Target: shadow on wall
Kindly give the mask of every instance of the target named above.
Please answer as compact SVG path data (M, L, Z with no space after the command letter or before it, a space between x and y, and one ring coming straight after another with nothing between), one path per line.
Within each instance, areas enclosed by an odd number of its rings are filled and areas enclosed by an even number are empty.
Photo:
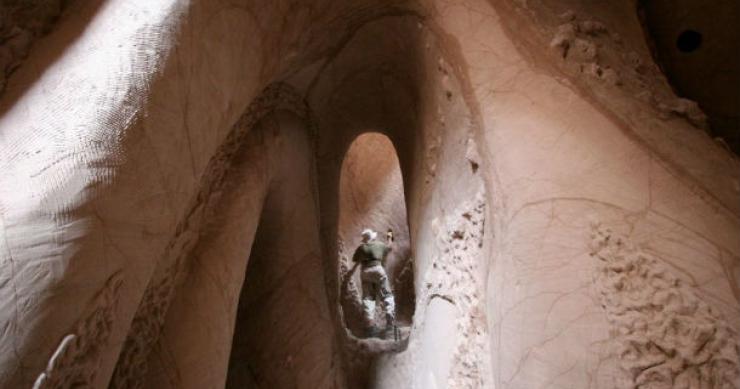
M72 2L68 0L44 0L42 1L4 1L0 2L0 55L0 95L3 99L0 109L1 117L22 98L54 64L61 60L83 33L105 2L98 0L74 3L74 11L62 12ZM71 19L72 22L64 23L60 32L52 35L47 39L41 39L55 28L61 18ZM11 88L7 88L11 75L15 78ZM26 62L26 57L33 51L35 55Z
M341 282L341 308L345 326L350 333L356 337L364 337L366 326L363 319L361 303L362 291L358 268L354 267L352 260L353 253L361 241L360 232L367 227L379 232L379 239L384 239L385 231L392 229L394 233L393 249L387 259L386 268L396 303L396 324L400 327L410 326L413 317L415 296L414 291L413 260L411 255L409 233L402 175L396 151L390 139L386 136L379 133L365 133L356 138L348 150L343 160L340 179L338 240L339 256L339 275ZM378 303L376 309L376 327L384 327L384 317Z
M310 140L301 121L291 115L277 115L277 120L263 119L261 123L268 132L273 131L277 134L276 146L269 152L277 157L269 168L271 179L251 250L239 299L231 348L226 388L266 388L327 387L335 380L332 369L334 332L325 293L318 232L318 211L311 181L313 157Z
M736 153L740 153L740 61L737 54L740 50L737 24L740 20L740 1L725 1L713 2L711 7L707 6L707 2L696 0L643 0L638 3L638 10L641 16L644 30L652 47L656 61L661 67L678 95L696 101L707 115L713 136L722 138L727 145Z

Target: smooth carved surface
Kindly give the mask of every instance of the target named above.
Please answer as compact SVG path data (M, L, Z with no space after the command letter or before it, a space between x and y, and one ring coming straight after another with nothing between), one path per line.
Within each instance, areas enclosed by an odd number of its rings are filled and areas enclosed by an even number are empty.
M78 324L73 333L66 335L62 340L50 359L45 370L38 377L34 384L32 389L60 389L90 387L94 381L97 372L101 350L107 346L109 337L115 320L115 313L119 295L119 290L123 281L120 273L116 273L111 277L92 303L92 312Z
M266 88L263 92L248 108L234 126L232 131L211 160L202 177L201 189L185 217L176 230L175 236L167 248L162 262L169 265L163 270L159 268L146 290L132 323L110 383L110 389L142 388L147 366L147 360L161 333L169 307L178 288L187 274L188 266L188 258L198 241L199 232L204 226L219 200L225 177L231 162L250 129L262 118L269 113L279 108L288 109L311 121L308 108L301 98L289 85L277 83Z
M686 284L676 277L657 259L641 251L626 238L617 235L602 227L595 227L592 234L592 256L596 262L595 281L603 307L612 326L612 337L621 368L626 374L626 381L622 387L639 388L740 388L740 345L737 334L727 323L722 315L699 298Z

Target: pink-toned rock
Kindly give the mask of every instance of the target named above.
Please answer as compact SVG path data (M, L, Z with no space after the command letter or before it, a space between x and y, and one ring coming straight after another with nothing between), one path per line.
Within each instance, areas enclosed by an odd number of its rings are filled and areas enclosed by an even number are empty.
M633 2L556 2L461 0L397 1L110 0L105 2L69 2L56 23L61 1L11 2L0 27L0 67L8 76L0 113L0 388L276 388L487 388L738 387L740 232L740 163L733 153L705 132L704 102L678 97L655 63ZM386 265L398 306L398 331L384 338L368 337L359 318L360 290L350 258L364 227L395 231L395 248Z

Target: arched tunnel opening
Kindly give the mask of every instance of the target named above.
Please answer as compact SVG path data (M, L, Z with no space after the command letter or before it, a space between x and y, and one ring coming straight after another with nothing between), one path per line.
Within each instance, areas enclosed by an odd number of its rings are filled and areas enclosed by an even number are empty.
M302 382L316 382L331 370L333 330L324 291L318 232L318 211L313 190L312 149L304 122L289 113L280 112L262 119L256 131L277 134L271 148L270 162L267 173L270 177L238 300L225 388L300 387Z
M343 324L348 332L357 338L365 338L383 334L372 333L372 329L381 330L386 326L383 303L377 296L368 296L369 290L361 276L363 265L353 260L354 254L361 242L361 232L367 228L377 232L378 238L391 248L383 266L388 278L394 305L395 325L398 331L392 335L391 341L402 341L412 321L415 306L414 269L404 191L403 178L396 150L391 140L385 135L373 131L359 136L352 142L343 161L340 174L339 197L338 247L340 251L338 263L341 283L340 307ZM386 235L390 230L392 237L391 242ZM374 311L370 316L366 310Z
M284 157L273 158L267 173L270 177L250 253L238 303L225 388L294 387L302 382L318 382L322 376L337 368L336 326L332 326L332 315L326 301L319 244L317 210L311 182L310 155L311 149L304 129L299 122L290 120L289 115L281 114L264 118L255 130L276 136L271 152ZM338 309L343 327L357 343L363 343L370 355L401 351L407 340L415 309L414 273L402 174L395 146L386 135L373 132L359 135L348 149L342 162L338 192L339 206L338 226L339 272L343 284ZM385 239L386 229L394 230L394 242L385 266L395 300L396 336L384 339L368 337L362 314L362 288L359 270L352 272L351 261L353 252L359 243L359 232L366 227L379 231L379 239ZM383 326L381 304L376 304L378 325ZM369 371L372 358L363 359L365 366L359 370ZM295 165L296 159L304 159L308 163Z

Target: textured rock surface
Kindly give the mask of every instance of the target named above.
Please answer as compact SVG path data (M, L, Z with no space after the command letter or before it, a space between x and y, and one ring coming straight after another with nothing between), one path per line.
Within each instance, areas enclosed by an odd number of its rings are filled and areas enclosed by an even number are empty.
M737 388L740 315L740 165L736 156L706 133L706 117L694 102L678 97L653 61L634 2L437 0L351 1L114 0L105 2L76 2L48 35L37 39L23 64L10 76L0 110L0 387L189 388L233 387L410 388L561 388L662 387ZM403 342L367 341L353 335L352 294L345 293L346 257L357 227L370 222L382 231L393 224L411 266L405 297ZM400 168L385 185L378 181L389 172L379 164L371 182L349 181L354 197L369 200L363 207L346 206L343 164L356 139L369 131L391 143ZM372 200L370 190L376 182L389 197ZM355 165L354 172L372 171L369 166Z
M724 317L694 293L690 287L649 254L642 252L626 239L615 235L609 231L596 227L592 235L592 255L597 263L594 281L600 293L601 303L613 328L611 333L622 370L628 375L620 386L628 387L717 388L734 388L740 373L740 348L737 334Z

